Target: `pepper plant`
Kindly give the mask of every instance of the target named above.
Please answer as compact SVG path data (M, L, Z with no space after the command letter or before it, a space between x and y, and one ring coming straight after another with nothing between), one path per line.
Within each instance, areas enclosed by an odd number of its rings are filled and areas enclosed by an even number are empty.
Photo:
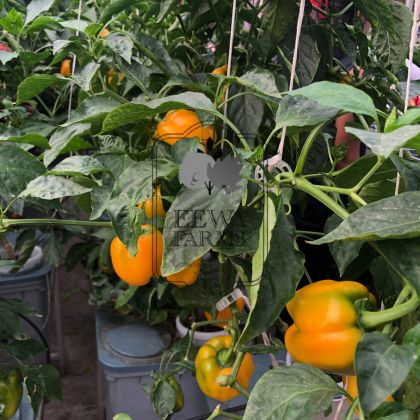
M135 305L158 323L171 317L167 305L188 301L204 310L214 310L214 301L208 298L208 278L181 288L176 276L209 252L217 255L221 276L212 281L218 284L218 299L240 284L250 301L250 311L242 315L231 305L232 318L204 321L204 325L223 323L231 338L228 346L216 346L218 374L202 375L199 352L196 361L189 341L178 366L195 369L200 383L205 375L224 398L242 393L249 399L243 418L304 419L328 410L335 395L341 393L351 400L347 418L357 409L361 418L383 418L391 413L406 419L418 414L418 292L418 209L420 200L417 152L420 148L419 110L414 108L403 114L402 65L407 53L412 15L400 2L374 1L354 0L352 23L340 20L351 8L307 4L297 67L296 90L288 91L298 5L293 1L239 2L231 76L211 71L227 62L230 4L224 1L165 2L147 1L85 2L79 12L75 1L65 8L48 1L32 1L27 7L19 2L2 0L1 41L11 51L0 50L1 72L3 85L0 135L1 233L26 227L48 228L55 248L71 234L85 240L83 251L92 251L87 264L99 277L106 295L95 296L103 304L117 289L117 306ZM357 333L353 367L351 361L344 370L321 366L288 348L297 361L291 367L277 367L266 373L252 390L248 390L250 353L278 352L283 334L264 344L249 344L275 325L282 331L287 317L285 307L305 284L322 280L311 273L308 256L327 243L335 278L364 283L375 296L376 308L368 293L356 294L345 301L347 322L337 326L339 331L350 325ZM113 260L112 266L123 281L114 289L103 269L112 242L118 243L125 259L130 254L141 260L146 235L162 238L162 261L153 263L145 285L135 284L140 264L122 267L132 271L127 277ZM346 150L333 145L335 119L352 112L356 121L345 129L371 151L343 170L336 167ZM194 111L197 123L173 134L171 143L157 130L180 110ZM209 169L194 188L181 176L187 156ZM282 170L269 171L263 162L277 153L282 130L287 130ZM358 397L336 385L330 374L356 374ZM328 216L325 226L301 228L315 204ZM164 419L179 409L173 386L165 387L168 402L159 413ZM40 208L45 215L34 218L11 218L11 212L20 214L29 206ZM353 73L335 54L338 47L354 67ZM71 59L72 74L59 70L61 61ZM166 214L157 215L158 185ZM361 13L372 26L372 37L365 35ZM151 218L144 204L154 195ZM74 248L67 261L80 255L80 248ZM398 170L402 178L395 196ZM223 414L219 406L209 418ZM249 369L241 373L244 359ZM187 133L199 129L193 138ZM391 395L395 401L383 403ZM191 175L204 175L198 169ZM260 170L262 179L253 175Z

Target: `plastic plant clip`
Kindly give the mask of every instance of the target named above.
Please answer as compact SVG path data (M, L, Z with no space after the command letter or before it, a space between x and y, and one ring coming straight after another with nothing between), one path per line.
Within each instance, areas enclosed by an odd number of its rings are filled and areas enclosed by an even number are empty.
M235 288L231 293L225 296L216 303L216 308L219 312L222 311L235 302L241 298L245 297L244 296L241 290L237 288Z
M289 164L280 158L282 157L278 154L268 159L263 161L263 166L271 173L276 171L283 172L293 172ZM263 170L261 166L258 166L255 171L254 177L257 181L262 182L261 188L264 188L264 184L265 184L267 180Z

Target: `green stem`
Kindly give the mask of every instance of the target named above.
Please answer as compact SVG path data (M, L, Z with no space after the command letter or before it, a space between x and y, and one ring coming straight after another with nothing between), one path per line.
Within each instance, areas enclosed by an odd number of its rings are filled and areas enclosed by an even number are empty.
M350 10L351 6L352 8L354 4L355 3L351 2L349 4L340 11L336 13L333 14L334 17L338 17L343 15L349 10Z
M292 185L296 188L309 194L315 198L329 208L340 217L344 219L350 214L323 191L322 191L316 186L311 183L303 177L299 176L292 181Z
M240 392L245 398L249 399L250 395L250 392L245 388L238 383L237 382L231 387L233 388Z
M228 412L223 412L225 411L221 410L220 405L217 405L215 409L214 409L212 413L207 419L207 420L211 420L215 419L220 416L224 416L226 418L236 420L241 420L242 418L241 416L233 414Z
M196 329L202 326L205 326L217 323L217 324L222 323L227 323L231 320L210 320L212 321L208 321L194 322L191 327L191 331L188 344L184 358L184 360L189 360L189 355L192 344L193 339L195 332Z
M297 230L295 231L296 235L307 235L320 236L324 236L325 233L323 232L309 231L301 230Z
M72 226L100 227L107 227L112 228L112 223L104 221L75 220L57 219L37 219L3 219L1 222L1 227L6 228L15 226L36 225L43 225Z
M353 192L350 195L350 197L354 202L359 204L363 206L367 205L367 202L360 197L357 193Z
M359 404L359 397L356 397L352 402L352 403L343 420L351 420L356 409Z
M301 175L303 171L306 160L310 150L315 140L318 135L328 123L329 122L323 122L319 124L318 124L309 135L306 140L301 152L294 171L295 175Z
M355 186L351 188L352 191L357 193L364 185L375 173L382 164L383 164L384 160L384 159L379 157L374 165L366 174Z
M402 317L412 312L418 308L420 304L420 300L415 291L412 289L412 294L409 300L406 302L385 310L377 312L365 311L361 312L359 316L359 324L362 328L367 329L371 329L379 325L387 323L393 321Z
M36 96L38 97L36 97L38 101L42 106L47 113L50 118L51 119L55 118L54 117L50 110L43 100L41 99L39 95Z

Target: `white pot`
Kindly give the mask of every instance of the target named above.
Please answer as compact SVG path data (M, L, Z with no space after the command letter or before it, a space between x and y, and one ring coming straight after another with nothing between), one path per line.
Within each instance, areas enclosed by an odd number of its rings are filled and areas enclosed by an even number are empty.
M196 330L194 334L193 341L192 341L195 346L201 346L209 340L214 337L224 335L229 335L225 330L221 330L216 332L202 332ZM178 334L181 338L185 337L188 333L191 335L192 331L184 325L182 323L180 319L179 314L176 318L176 326Z
M22 274L32 271L39 267L42 264L43 256L42 248L38 246L35 246L33 250L31 255L23 265L17 272L17 273ZM9 274L10 270L10 268L0 268L0 274Z

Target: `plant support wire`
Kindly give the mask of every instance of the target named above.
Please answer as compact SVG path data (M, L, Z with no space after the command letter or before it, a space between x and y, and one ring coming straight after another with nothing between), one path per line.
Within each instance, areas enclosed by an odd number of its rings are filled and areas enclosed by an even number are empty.
M414 54L414 50L417 39L417 35L419 26L420 4L420 0L415 0L414 6L413 21L411 32L411 36L409 52L408 69L406 88L405 101L404 112L406 112L408 108L410 96L411 80L413 60ZM395 195L398 195L400 187L401 179L401 175L398 171L396 182ZM399 157L403 157L404 148L399 149Z

